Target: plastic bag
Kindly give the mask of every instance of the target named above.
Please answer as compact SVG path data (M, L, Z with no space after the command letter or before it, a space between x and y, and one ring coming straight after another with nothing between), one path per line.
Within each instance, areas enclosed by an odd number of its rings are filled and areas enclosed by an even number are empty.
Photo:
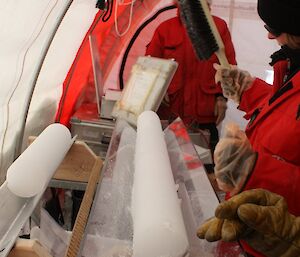
M246 181L249 174L251 173L255 163L256 157L256 153L252 149L251 145L245 133L240 129L238 125L233 123L227 125L225 129L225 134L224 138L220 139L217 145L214 153L215 167L215 174L216 178L219 188L226 192L228 192L232 195L239 193L241 189L244 185Z

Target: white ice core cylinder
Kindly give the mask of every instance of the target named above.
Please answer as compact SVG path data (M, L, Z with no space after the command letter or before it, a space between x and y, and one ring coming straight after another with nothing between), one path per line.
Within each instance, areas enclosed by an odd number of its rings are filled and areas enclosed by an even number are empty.
M145 111L139 116L137 124L137 133L135 159L135 170L133 186L132 205L133 227L133 257L175 257L184 256L188 249L188 240L180 205L172 172L166 145L160 121L156 113L149 111Z
M73 142L68 128L60 124L56 123L48 126L28 147L13 163L9 168L7 172L7 186L11 192L20 197L31 197L41 192L46 186L68 151Z

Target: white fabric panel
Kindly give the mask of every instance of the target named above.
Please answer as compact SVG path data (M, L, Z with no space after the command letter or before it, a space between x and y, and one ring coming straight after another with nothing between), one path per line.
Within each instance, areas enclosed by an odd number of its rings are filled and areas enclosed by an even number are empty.
M95 0L75 0L71 6L55 36L50 48L37 83L30 108L29 115L24 138L24 142L26 145L26 139L30 134L38 135L49 123L53 122L54 116L57 109L57 104L61 97L62 85L69 69L71 66L80 45L98 10L95 7Z
M2 114L0 118L0 182L4 180L5 171L13 160L16 135L20 129L24 116L24 110L26 107L26 101L30 94L31 86L38 63L45 48L58 19L66 5L68 1L60 0L29 0L25 1L17 0L11 0L9 1L1 1L0 16L0 40L1 44L0 53L0 79L1 83L0 100L0 109ZM57 34L49 51L39 78L30 111L29 122L29 127L34 128L36 132L40 133L47 125L53 121L57 103L59 101L62 83L72 62L85 34L94 18L96 12L94 0L75 0L64 20ZM47 113L46 117L39 112L44 108L50 109L52 113ZM33 119L34 115L39 119ZM32 134L29 130L26 134Z

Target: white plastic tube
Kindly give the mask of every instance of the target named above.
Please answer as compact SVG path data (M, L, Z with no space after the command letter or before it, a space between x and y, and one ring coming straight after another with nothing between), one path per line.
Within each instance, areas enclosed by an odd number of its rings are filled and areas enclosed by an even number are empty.
M72 140L71 135L67 127L66 126L56 123L48 126L32 143L14 162L9 168L7 172L7 186L11 192L20 197L31 197L41 192L45 189L49 181L60 164L71 146L74 140Z
M163 134L160 121L156 113L149 111L145 111L139 116L137 126L137 134L135 160L135 169L132 202L133 228L133 257L175 257L184 256L188 249L188 240L179 201L177 194L166 145Z

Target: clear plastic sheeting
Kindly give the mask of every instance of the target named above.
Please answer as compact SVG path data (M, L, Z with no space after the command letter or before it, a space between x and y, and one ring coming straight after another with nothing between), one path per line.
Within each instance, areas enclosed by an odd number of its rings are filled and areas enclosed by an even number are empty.
M0 188L0 199L1 197L0 207L0 257L4 257L8 255L13 245L25 223L28 219L32 213L43 193L42 192L33 197L29 198L25 198L19 197L12 193L8 188L5 181Z
M71 232L64 230L50 215L45 209L41 209L40 227L32 227L30 235L31 239L35 239L39 241L44 246L53 257L61 257L65 254L69 241L71 237Z
M118 120L108 151L105 164L102 171L102 179L98 187L94 202L88 222L86 239L83 245L82 256L89 257L95 256L96 245L101 246L97 253L97 257L116 257L131 256L132 252L132 244L133 232L131 212L131 193L133 180L134 164L134 158L136 134L135 130L124 121ZM198 157L185 128L181 120L177 119L165 131L165 138L171 163L172 170L175 180L178 185L178 195L182 202L182 210L187 231L190 247L190 257L207 256L230 256L222 253L223 250L231 253L231 256L240 256L241 250L237 244L228 244L221 246L216 243L209 243L203 240L199 240L196 236L197 227L206 219L213 216L215 208L218 204L218 200L210 184L203 166Z
M80 255L86 257L132 257L133 225L131 211L131 202L134 168L134 162L136 131L129 124L122 120L118 119L107 154L105 163L102 172L102 177L98 186L90 214ZM181 201L182 214L188 235L189 247L189 257L240 257L244 256L240 247L237 243L211 243L196 238L196 230L203 221L214 215L214 211L218 201L192 143L181 120L177 119L164 131L167 148L175 181L178 185L178 196ZM39 240L54 257L63 257L69 242L70 233L62 229L46 212L42 210L40 229L36 228L30 235Z
M126 122L118 121L110 145L106 159L106 163L104 168L102 171L102 177L101 184L98 188L97 194L94 201L93 209L89 218L88 233L94 235L102 237L107 241L108 239L128 241L128 242L132 240L132 235L133 231L131 213L130 209L131 203L131 194L133 180L135 140L136 140L136 133L134 129L129 126Z

